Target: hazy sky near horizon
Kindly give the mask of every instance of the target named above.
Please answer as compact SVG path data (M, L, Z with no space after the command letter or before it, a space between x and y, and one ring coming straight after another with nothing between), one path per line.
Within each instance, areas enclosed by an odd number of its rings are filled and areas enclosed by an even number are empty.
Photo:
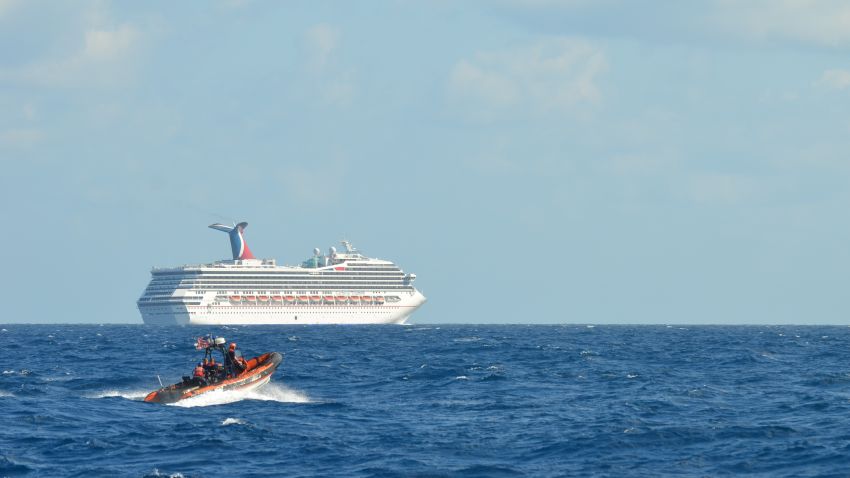
M850 2L791 0L656 2L553 0L315 2L243 1L144 2L0 0L0 207L5 223L1 322L142 322L134 304L149 280L149 268L229 258L227 237L205 227L214 221L248 221L246 238L255 255L294 264L346 236L368 255L392 260L418 276L417 285L430 300L413 316L413 322L550 323L845 323L848 318L850 152Z

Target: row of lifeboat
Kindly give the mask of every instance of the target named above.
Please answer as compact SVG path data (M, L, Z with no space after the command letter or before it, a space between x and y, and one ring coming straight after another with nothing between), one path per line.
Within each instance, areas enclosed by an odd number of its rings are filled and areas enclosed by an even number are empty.
M311 295L307 296L283 295L232 295L228 297L232 304L241 303L280 304L296 304L318 303L335 304L358 303L379 305L385 303L385 299L383 296L333 295Z

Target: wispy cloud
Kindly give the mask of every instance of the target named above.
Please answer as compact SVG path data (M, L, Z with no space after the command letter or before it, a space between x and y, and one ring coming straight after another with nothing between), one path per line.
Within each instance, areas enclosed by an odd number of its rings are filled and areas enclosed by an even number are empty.
M0 145L7 147L13 147L17 148L26 147L30 147L38 143L44 139L44 134L41 130L29 128L18 128L14 129L10 129L0 132Z
M125 24L110 28L92 28L82 32L82 45L67 57L41 60L14 69L0 70L0 80L19 82L40 86L59 87L101 86L118 83L129 75L127 65L139 44L140 32L132 25Z
M850 87L850 71L841 69L830 69L825 71L824 71L820 78L816 81L816 85L825 88L837 90L843 90Z
M550 38L527 47L500 51L479 53L472 58L459 60L451 71L449 83L450 91L458 98L487 109L503 109L517 107L527 107L539 112L569 110L579 103L595 103L603 97L597 83L597 77L608 68L605 56L601 49L584 40L569 38Z
M332 54L337 47L340 35L338 30L327 24L320 24L312 27L305 33L305 38L308 50L309 58L309 66L313 69L317 71L324 69L327 65Z
M316 89L316 96L321 99L324 104L336 106L345 106L351 103L355 96L356 90L353 70L345 68L335 56L340 45L341 33L337 28L327 24L318 24L307 30L304 35L307 58L307 73L311 79L312 87Z
M629 36L656 41L705 41L770 43L785 42L827 47L850 47L850 2L843 0L700 0L688 2L657 2L646 4L625 0L503 0L483 3L509 13L510 19L550 31L575 32L592 35L599 33L604 35Z
M751 199L758 190L753 180L739 175L712 173L695 174L687 184L687 196L692 200L698 203L728 205L733 205Z
M327 167L308 167L293 166L280 170L279 177L284 189L290 200L299 205L310 206L326 206L338 200L345 189L345 179L347 171L345 163L341 161L337 161Z
M21 3L20 0L0 0L0 18L1 18L10 12Z
M850 3L843 0L753 0L746 2L731 0L716 0L712 23L723 28L758 40L780 39L797 41L824 46L836 47L850 45Z

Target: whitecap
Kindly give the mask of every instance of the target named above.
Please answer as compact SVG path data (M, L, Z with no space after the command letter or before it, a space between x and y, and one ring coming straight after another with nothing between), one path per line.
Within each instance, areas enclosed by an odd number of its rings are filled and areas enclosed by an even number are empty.
M229 417L222 421L221 425L225 426L232 425L242 425L246 424L246 422L238 418L233 418Z
M0 329L0 332L8 332L8 330L4 328L2 329Z
M455 377L455 380L469 380L468 376L462 375L460 376Z
M5 370L1 373L4 375L11 375L16 373L16 371L12 370Z
M153 477L160 478L158 477L177 478L184 478L183 474L178 472L176 473L169 474L165 474L161 472L156 468L155 467L153 471L151 474L145 475L146 478L149 477Z
M472 337L466 337L454 339L453 342L463 343L470 342L476 342L482 340L481 338L474 336L470 336Z
M14 395L12 393L0 390L0 398L10 397L14 397Z
M586 325L586 328L595 328L595 325Z
M639 376L636 374L627 374L627 378L635 378Z

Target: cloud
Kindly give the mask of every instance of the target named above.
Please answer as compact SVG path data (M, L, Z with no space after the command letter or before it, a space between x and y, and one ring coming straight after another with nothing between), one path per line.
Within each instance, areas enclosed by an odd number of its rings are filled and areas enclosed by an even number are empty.
M528 47L476 54L472 59L461 59L452 69L449 82L450 91L457 97L487 109L530 108L536 111L569 110L578 104L598 102L603 96L596 82L598 76L608 68L603 51L584 40L568 38L549 38Z
M784 42L825 47L850 48L850 3L845 0L702 0L687 2L654 2L647 4L625 0L503 0L480 2L499 12L505 12L509 20L530 26L534 30L575 34L630 37L668 44L672 41L679 43L691 41L701 42L768 43Z
M10 12L20 4L20 0L0 0L0 18L1 18Z
M338 30L326 24L320 24L314 26L307 31L305 35L308 51L310 56L309 63L311 68L317 71L324 69L327 65L332 54L337 47L340 36Z
M10 129L0 132L0 145L8 147L14 147L18 148L25 147L30 147L42 141L44 137L44 133L37 129L18 128L20 129Z
M131 26L125 24L113 30L90 30L85 33L85 47L82 54L83 60L102 61L109 61L118 58L132 48L138 37L138 31Z
M708 173L694 175L689 181L687 193L690 199L698 203L734 205L746 200L751 199L756 192L756 184L750 179L739 175Z
M340 161L336 161L328 167L321 167L317 166L308 168L295 166L280 170L279 177L285 192L295 204L306 206L326 206L335 203L340 197L345 188L345 181L347 170L345 163Z
M126 24L113 28L91 28L82 33L83 41L81 47L65 58L42 60L12 70L0 70L0 80L19 82L51 87L75 87L95 85L100 86L120 83L128 77L128 64L132 59L132 54L138 47L140 35L139 31L131 25Z
M850 85L850 71L839 69L831 69L824 71L819 80L816 81L816 85L819 86L830 89L841 90L847 89Z
M354 68L347 68L336 58L341 36L339 30L327 24L318 24L307 30L304 35L307 56L306 69L310 88L314 90L314 96L320 99L324 104L338 107L347 106L354 100L356 91L355 72Z
M821 46L837 47L850 45L850 4L844 0L752 0L745 2L733 0L716 0L712 22L723 29L739 33L751 38L762 40L777 39L793 40Z

